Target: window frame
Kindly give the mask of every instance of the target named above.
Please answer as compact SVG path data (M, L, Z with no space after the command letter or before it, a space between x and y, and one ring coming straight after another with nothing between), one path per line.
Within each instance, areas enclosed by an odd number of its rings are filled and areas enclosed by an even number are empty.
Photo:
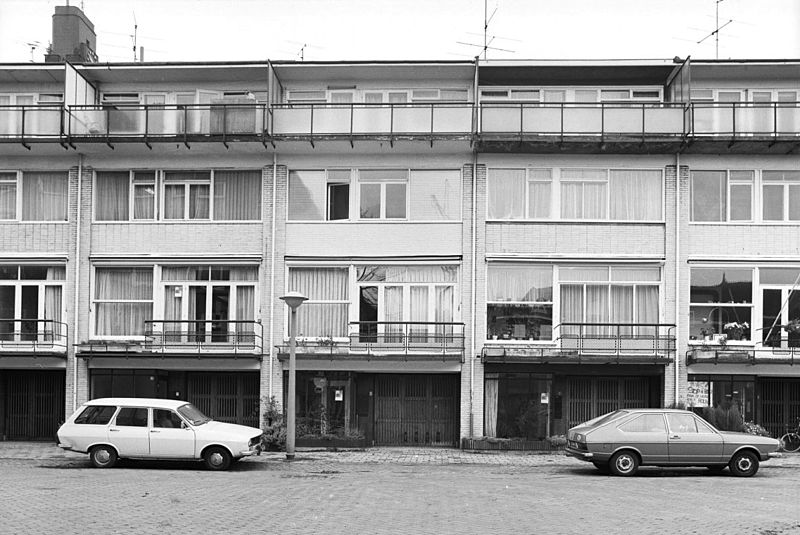
M783 170L761 169L761 183L759 189L761 193L761 201L760 205L761 213L761 222L767 224L784 224L795 225L800 224L800 177L793 179L776 179L764 177L764 173L777 172L788 172ZM775 187L781 185L782 205L782 219L767 219L764 217L766 196L763 192L767 186ZM798 205L794 211L799 214L797 219L791 219L792 205L792 189L796 189L795 198ZM790 172L796 172L795 170Z
M89 331L91 340L101 340L122 341L126 340L141 341L147 340L145 335L133 335L129 334L121 335L101 335L97 333L97 305L100 303L149 303L151 307L151 319L155 320L156 304L156 297L155 293L157 288L156 266L153 264L146 264L138 265L134 263L124 264L113 264L99 263L91 265L90 282L90 320ZM128 299L124 300L116 299L99 299L96 297L97 279L97 269L116 269L143 270L149 268L152 272L152 285L150 295L150 299Z
M14 184L14 217L6 219L0 219L0 222L17 222L21 221L22 205L22 171L18 170L4 170L0 169L0 184ZM14 174L14 178L7 177L5 178L1 175L10 175Z
M370 222L379 221L383 222L392 221L409 221L410 187L410 170L405 168L387 168L383 169L367 168L358 168L356 174L356 182L357 186L356 199L356 205L358 209L357 221L362 222ZM373 218L363 217L361 212L362 204L362 185L380 185L379 202L379 216ZM386 214L388 204L387 199L388 195L387 190L389 185L400 185L404 185L405 196L404 209L404 213L403 217L387 217ZM365 171L392 171L403 172L406 178L362 178L361 174Z
M67 280L66 265L42 262L31 264L2 264L2 267L16 267L16 279L0 279L0 287L14 287L14 314L12 318L0 318L1 319L16 319L13 331L14 341L22 332L20 323L33 322L37 324L36 333L37 339L41 340L39 323L47 319L45 315L46 299L46 288L51 287L60 288L60 296L61 306L57 317L61 318L60 322L66 324L65 320L67 311L65 290ZM64 268L63 279L23 279L21 271L23 267L33 266L45 268ZM35 319L22 319L22 287L37 287L37 313ZM61 332L62 327L54 323L48 330L46 322L44 330L63 336L67 332Z
M759 173L754 169L735 169L691 169L690 175L689 224L733 224L754 223L758 221L756 210L758 200L757 192L760 188L758 184ZM725 220L695 220L695 190L694 179L695 173L723 173L725 200L724 209L720 209L720 213L724 213ZM750 186L750 219L731 219L733 206L732 199L732 189L736 186L746 185ZM749 179L732 175L736 174L750 173L751 175Z
M555 323L556 319L556 264L544 264L536 263L514 264L508 262L496 261L491 261L487 264L486 281L486 337L485 341L488 343L497 342L505 344L528 344L532 343L545 344L552 344L556 339L556 327ZM493 265L500 267L511 265L521 265L527 267L542 267L549 268L550 272L551 294L549 301L492 300L489 296L489 283L491 275L490 270ZM491 333L489 327L489 305L534 306L549 306L551 314L550 334L550 338L528 339L501 339L498 334L496 338Z

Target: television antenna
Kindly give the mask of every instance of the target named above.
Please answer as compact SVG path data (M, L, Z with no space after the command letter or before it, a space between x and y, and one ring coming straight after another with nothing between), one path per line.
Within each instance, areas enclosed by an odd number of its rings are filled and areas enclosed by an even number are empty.
M488 7L488 0L484 0L484 15L483 34L477 34L470 32L466 32L471 35L483 36L483 45L461 41L456 41L457 44L468 46L476 47L480 48L483 54L483 59L486 60L488 50L500 51L503 52L514 53L515 51L509 49L491 46L496 39L520 42L519 40L500 37L495 35L489 36L489 25L499 9L499 5L495 6L491 14L489 14ZM478 55L480 57L480 51Z
M133 15L134 27L133 34L130 36L132 40L133 62L136 62L137 58L137 43L138 25L134 10Z
M715 0L715 30L697 42L698 45L705 41L709 38L713 36L715 37L715 51L716 59L719 59L719 31L723 28L734 22L731 18L720 27L719 20L719 4L725 0Z
M313 49L320 49L324 48L306 42L290 41L285 41L288 43L295 46L299 47L294 54L299 58L301 62L304 61L306 51L310 48Z
M32 63L35 62L34 55L35 50L41 46L41 43L38 41L33 41L31 42L27 42L26 45L30 48L31 60L30 60Z

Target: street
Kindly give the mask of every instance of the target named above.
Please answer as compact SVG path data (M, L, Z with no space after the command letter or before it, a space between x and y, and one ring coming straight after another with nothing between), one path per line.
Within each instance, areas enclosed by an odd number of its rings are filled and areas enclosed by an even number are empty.
M727 470L718 476L705 469L643 469L632 479L603 476L590 465L561 455L468 453L457 450L405 450L379 449L362 452L299 452L296 462L286 463L283 454L271 453L237 463L230 472L213 473L194 463L122 462L116 469L91 469L87 457L47 447L39 455L4 454L0 445L0 471L4 482L0 491L0 532L4 534L51 533L67 534L266 533L547 533L620 533L779 534L800 533L800 457L765 462L754 478L735 478Z

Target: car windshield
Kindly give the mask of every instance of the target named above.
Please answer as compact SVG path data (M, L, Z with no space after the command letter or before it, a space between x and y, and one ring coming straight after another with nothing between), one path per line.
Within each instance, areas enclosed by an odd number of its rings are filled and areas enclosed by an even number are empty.
M581 424L581 427L599 426L628 414L628 411L622 410L617 410Z
M183 405L177 409L178 413L186 419L193 425L201 425L213 420L202 413L202 412L193 405L188 403Z

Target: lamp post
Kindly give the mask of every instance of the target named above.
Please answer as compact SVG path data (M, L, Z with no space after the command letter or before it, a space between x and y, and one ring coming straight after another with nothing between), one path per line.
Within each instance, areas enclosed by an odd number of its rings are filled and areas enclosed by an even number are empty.
M290 307L290 314L289 329L290 333L289 344L289 369L287 403L286 454L286 460L293 460L295 456L295 441L296 425L295 423L296 403L296 318L297 310L303 302L307 300L307 297L295 291L292 291L279 298Z

